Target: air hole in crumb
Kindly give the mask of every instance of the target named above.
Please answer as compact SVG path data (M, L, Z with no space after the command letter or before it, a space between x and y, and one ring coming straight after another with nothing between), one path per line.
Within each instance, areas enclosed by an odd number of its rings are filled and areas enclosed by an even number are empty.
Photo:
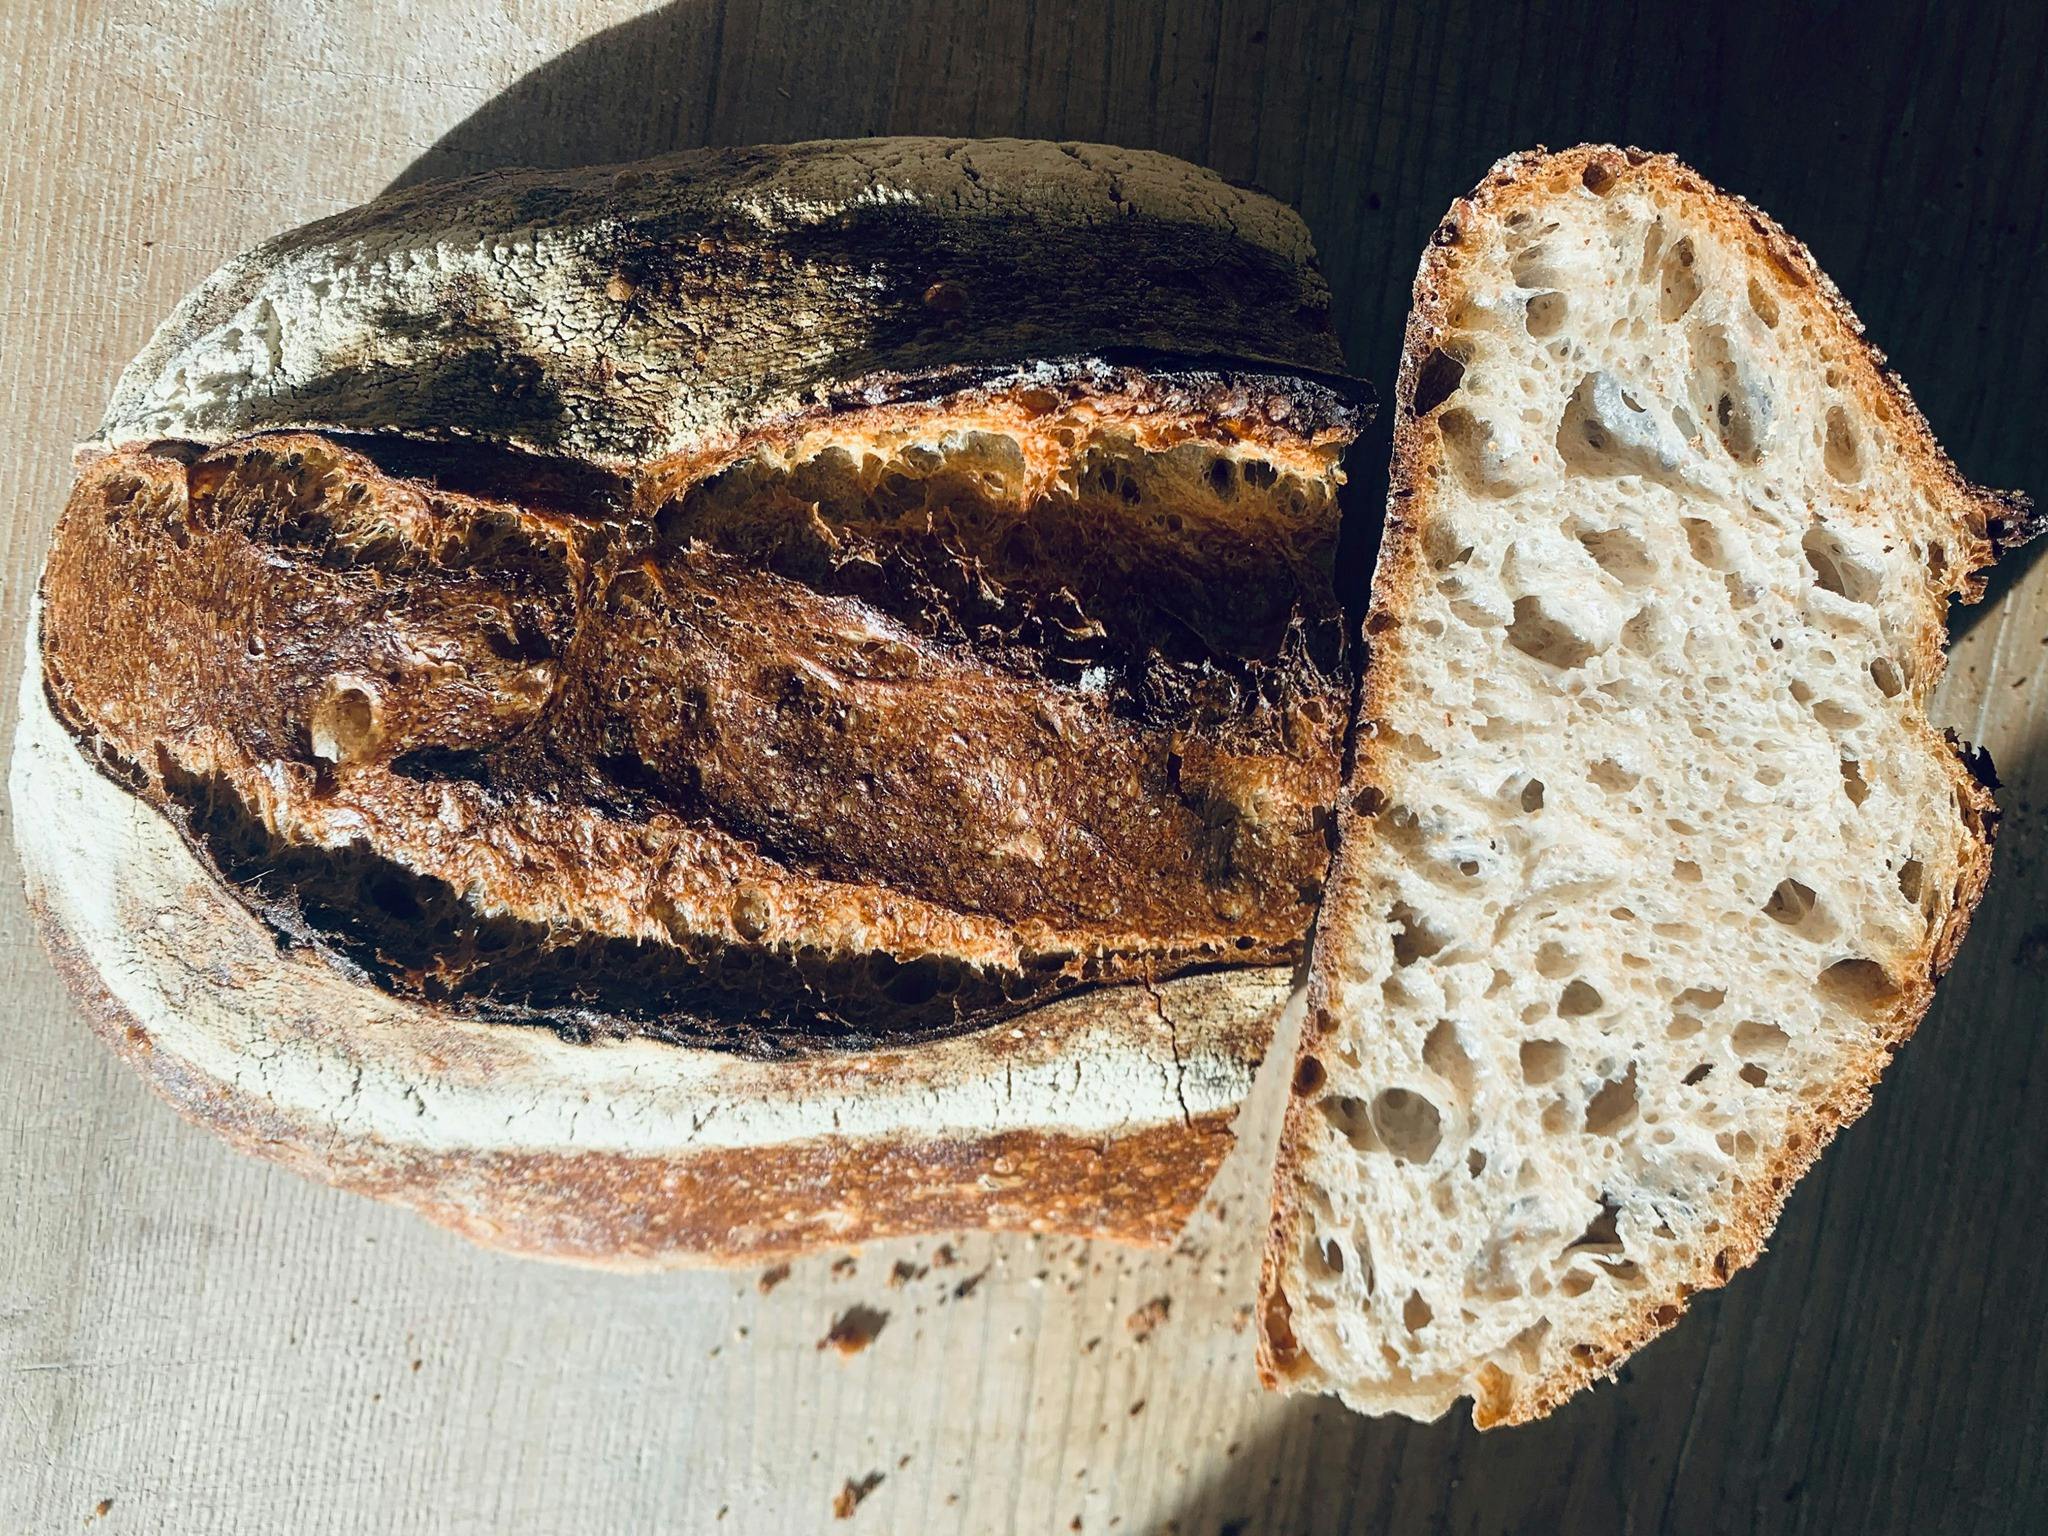
M1698 299L1704 287L1695 267L1695 253L1692 241L1687 237L1675 242L1665 256L1660 268L1659 318L1668 323L1682 317Z
M1555 1080L1564 1071L1569 1059L1569 1049L1560 1041L1553 1039L1536 1039L1523 1042L1519 1050L1519 1061L1523 1080L1533 1086Z
M1525 323L1528 333L1535 338L1547 338L1556 334L1564 325L1568 312L1568 301L1563 293L1554 291L1535 294L1528 300L1525 310Z
M1574 1267L1566 1272L1559 1283L1559 1289L1567 1298L1577 1298L1589 1291L1596 1282L1594 1276L1588 1271Z
M1898 886L1902 894L1908 902L1917 906L1922 898L1923 866L1918 859L1908 859L1900 867L1897 873Z
M1544 1109L1540 1123L1545 1134L1554 1135L1562 1134L1570 1125L1570 1112L1567 1104L1562 1098L1552 1100Z
M1656 576L1656 565L1647 546L1633 534L1622 528L1586 529L1576 534L1576 539L1601 569L1627 586L1640 585Z
M1522 788L1519 799L1522 810L1526 813L1533 813L1541 809L1544 803L1544 786L1542 780L1532 778Z
M1703 1031L1704 1025L1696 1016L1689 1013L1679 1012L1674 1014L1666 1029L1667 1038L1674 1040L1687 1039Z
M1584 1017L1599 1011L1604 1004L1604 999L1597 989L1582 979L1574 979L1564 989L1559 1000L1558 1010L1561 1017L1571 1018Z
M1447 1019L1438 1022L1430 1031L1423 1044L1423 1059L1426 1066L1453 1086L1461 1097L1469 1098L1474 1084L1474 1064L1459 1037L1456 1025Z
M1396 927L1392 945L1395 965L1404 967L1426 958L1433 957L1446 947L1450 937L1435 930L1413 909L1406 904L1396 902L1389 911L1389 919Z
M1589 772L1589 777L1596 786L1611 793L1622 793L1634 788L1640 780L1640 776L1630 771L1612 759L1603 759L1593 764Z
M1357 1098L1347 1095L1330 1095L1319 1101L1318 1106L1330 1126L1357 1151L1378 1150L1379 1144L1373 1131L1365 1105Z
M1780 312L1776 299L1763 287L1758 279L1752 278L1748 284L1747 297L1750 308L1768 329L1775 329L1779 322Z
M1832 731L1846 730L1860 723L1862 716L1853 708L1837 700L1822 700L1813 705L1813 714L1818 723Z
M1887 698L1896 698L1903 691L1904 682L1898 667L1887 657L1878 657L1870 665L1870 674L1879 691Z
M1580 667L1595 654L1596 648L1561 621L1546 612L1537 597L1525 596L1515 600L1508 636L1510 643L1517 649L1537 660L1562 670Z
M1852 804L1860 806L1868 799L1869 787L1860 772L1860 762L1852 759L1842 759L1840 767L1845 793Z
M1681 1081L1683 1086L1695 1086L1706 1079L1711 1073L1713 1069L1712 1063L1701 1062L1685 1074Z
M1632 1063L1623 1078L1605 1083L1587 1103L1584 1124L1590 1134L1613 1135L1638 1115L1636 1066Z
M1412 405L1413 415L1426 417L1460 387L1466 366L1465 360L1440 347L1433 350L1422 360L1417 369Z
M1837 1002L1860 1009L1888 1003L1897 996L1898 988L1881 964L1867 958L1855 957L1836 962L1821 971L1819 982L1823 993Z
M1823 457L1826 470L1836 480L1846 483L1859 482L1863 474L1860 442L1846 414L1840 406L1831 406L1826 415Z
M1508 1348L1513 1351L1526 1371L1535 1371L1540 1363L1542 1345L1551 1330L1552 1325L1548 1319L1540 1319L1516 1334L1509 1342Z
M1682 883L1696 884L1704 880L1700 866L1692 860L1679 859L1673 862L1673 876Z
M1549 249L1539 242L1534 242L1515 254L1509 264L1509 274L1516 287L1525 289L1548 288L1557 276L1551 266Z
M1726 569L1727 559L1718 530L1706 518L1686 517L1681 519L1689 551L1695 560L1713 571Z
M1867 604L1875 597L1879 583L1877 575L1865 566L1853 555L1844 541L1823 523L1816 521L1808 529L1802 540L1802 547L1818 587L1853 602Z
M1675 1006L1710 1013L1722 1005L1726 998L1725 989L1689 987L1679 993L1673 1000Z
M1548 979L1557 979L1571 974L1577 965L1576 957L1561 944L1555 941L1545 941L1538 949L1535 960L1538 973Z
M1610 164L1597 159L1589 161L1582 172L1581 179L1584 186L1595 195L1605 197L1617 183L1617 173Z
M1807 919L1816 906L1816 894L1811 888L1796 880L1787 878L1776 886L1763 908L1765 915L1786 926L1796 927Z
M1325 1237L1318 1244L1313 1244L1311 1249L1325 1278L1341 1276L1345 1267L1343 1247L1333 1238Z
M1753 1020L1743 1020L1732 1033L1731 1042L1737 1054L1745 1058L1780 1053L1789 1044L1789 1036L1786 1031L1774 1024Z
M1326 1077L1325 1069L1319 1059L1312 1055L1305 1055L1298 1061L1293 1081L1294 1092L1299 1096L1306 1097L1322 1086Z
M1466 1162L1469 1176L1477 1178L1482 1175L1487 1165L1487 1158L1484 1151L1475 1147L1468 1151Z
M1764 1086L1768 1080L1768 1073L1766 1069L1754 1063L1747 1063L1739 1069L1739 1075L1743 1081L1757 1087Z
M1429 1162L1441 1140L1441 1115L1436 1105L1425 1096L1406 1089L1393 1088L1382 1091L1372 1102L1371 1121L1383 1144L1397 1159L1417 1164Z
M1414 1333L1433 1322L1433 1310L1418 1291L1412 1291L1403 1305L1403 1323L1409 1332Z
M1599 1208L1586 1229L1564 1250L1568 1254L1577 1253L1612 1254L1621 1252L1623 1247L1618 1231L1619 1203L1604 1192L1600 1197Z

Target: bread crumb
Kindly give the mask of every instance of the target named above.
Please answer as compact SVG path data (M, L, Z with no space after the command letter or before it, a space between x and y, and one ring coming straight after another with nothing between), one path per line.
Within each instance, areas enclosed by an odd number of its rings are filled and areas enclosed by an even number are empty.
M898 1288L929 1273L929 1266L920 1266L906 1260L896 1260L886 1283L891 1289Z
M828 1332L816 1347L821 1350L830 1346L843 1356L851 1356L864 1350L874 1341L888 1321L889 1313L862 1305L855 1305L836 1317Z
M852 1255L846 1255L834 1261L831 1267L831 1273L834 1278L844 1278L851 1277L856 1271L856 1258Z
M958 1261L955 1251L951 1244L943 1244L933 1252L931 1267L938 1268L944 1268L949 1267Z
M791 1266L785 1262L770 1267L762 1272L757 1281L757 1288L761 1295L767 1295L791 1275Z
M847 1479L832 1501L833 1512L835 1519L843 1520L851 1518L859 1504L884 1480L884 1473L875 1470L859 1480Z
M99 1499L94 1508L93 1518L102 1518L108 1515L115 1502L111 1497Z
M1163 1295L1150 1300L1130 1314L1126 1321L1126 1327L1133 1335L1137 1342L1146 1342L1157 1327L1167 1321L1172 1304L1171 1298Z
M973 1293L988 1273L989 1269L986 1268L962 1280L953 1287L952 1294L953 1299L965 1299Z
M1143 1411L1146 1406L1147 1400L1142 1398L1134 1402L1129 1409L1130 1416L1135 1417L1139 1415Z

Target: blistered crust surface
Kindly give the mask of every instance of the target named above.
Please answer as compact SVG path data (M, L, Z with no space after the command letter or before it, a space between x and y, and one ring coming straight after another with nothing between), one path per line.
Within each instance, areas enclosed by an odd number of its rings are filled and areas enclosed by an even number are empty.
M849 391L867 398L929 371L1140 348L1342 372L1305 226L1285 206L1165 155L1088 145L902 138L687 152L625 168L505 172L407 190L290 233L231 261L180 305L121 378L95 445L172 437L210 443L279 426L458 437L621 465L701 451L747 425L805 409Z

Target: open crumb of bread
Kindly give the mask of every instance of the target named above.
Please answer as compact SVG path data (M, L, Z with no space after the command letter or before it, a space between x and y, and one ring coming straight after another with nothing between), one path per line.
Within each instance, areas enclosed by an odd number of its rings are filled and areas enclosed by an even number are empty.
M1403 365L1388 521L1367 628L1370 656L1336 865L1319 926L1264 1283L1262 1365L1269 1381L1337 1392L1357 1408L1433 1418L1469 1394L1480 1426L1537 1417L1678 1318L1690 1296L1756 1256L1792 1182L1847 1119L1926 1008L1987 876L1994 815L1989 789L1926 719L1951 596L1973 597L1997 547L2028 531L2025 501L1975 490L1959 478L1827 279L1777 227L1668 158L1587 147L1508 160L1451 213L1423 262Z

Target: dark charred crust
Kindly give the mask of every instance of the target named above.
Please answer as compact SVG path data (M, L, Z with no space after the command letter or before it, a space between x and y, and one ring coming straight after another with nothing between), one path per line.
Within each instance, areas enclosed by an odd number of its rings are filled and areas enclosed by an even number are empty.
M1991 508L1987 520L1986 533L1995 553L2001 555L2016 549L2048 531L2048 512L2038 508L2029 496L2017 491L1986 492Z
M1952 727L1944 732L1947 742L1957 759L1975 783L1988 793L1996 792L2002 786L1988 748L1965 742Z
M1203 355L1157 348L1117 346L1082 355L937 367L911 373L876 373L824 393L819 410L826 413L876 405L926 404L974 393L995 394L1036 387L1074 398L1101 393L1131 397L1148 413L1235 425L1246 437L1313 442L1337 433L1347 438L1369 424L1377 412L1377 395L1368 381L1347 374L1308 368L1273 369L1271 357Z
M884 406L861 470L763 436L718 467L662 466L641 481L503 448L273 433L206 451L117 454L92 466L60 527L45 588L44 659L53 710L110 775L176 819L219 875L279 935L382 990L483 1017L548 1025L576 1038L629 1033L758 1053L896 1043L981 1027L1077 987L1294 959L1322 882L1344 709L1342 622L1327 580L1337 523L1328 468L1341 439L1296 459L1314 412L1275 391L1257 404L1277 461L1219 419L1154 421L1142 380L1092 429L1103 396L1012 381L1007 396L1068 463L1050 490L1025 473L1021 447L961 465L903 442ZM778 883L794 880L802 901L860 902L866 945L772 933ZM1000 929L965 950L891 925L898 900ZM1247 404L1257 392L1233 384L1209 406Z

